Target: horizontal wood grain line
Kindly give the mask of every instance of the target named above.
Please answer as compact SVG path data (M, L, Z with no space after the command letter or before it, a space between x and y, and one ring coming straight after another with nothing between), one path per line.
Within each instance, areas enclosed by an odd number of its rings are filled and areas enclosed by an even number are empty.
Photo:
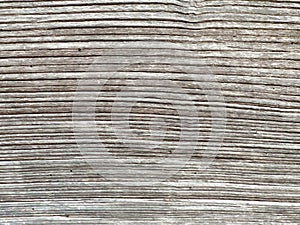
M80 6L95 5L99 6L112 5L133 5L131 4L138 5L143 4L148 5L153 4L170 5L188 8L189 7L195 9L201 9L206 6L234 6L241 7L245 6L260 7L291 8L299 8L299 1L266 1L268 0L260 1L249 1L241 0L233 2L231 1L221 1L223 2L212 0L214 1L207 1L199 3L198 8L197 5L193 7L190 5L188 1L180 1L170 0L165 2L159 1L137 1L133 0L119 1L114 1L106 2L108 1L99 0L91 2L74 1L57 1L55 0L53 1L46 2L42 1L21 1L23 2L7 1L1 2L2 6L8 8L16 8L20 7L25 8L53 7L68 6ZM59 2L60 4L56 3Z
M82 34L91 35L96 34L100 36L103 34L112 35L116 35L120 34L129 35L129 34L136 35L136 34L151 35L157 34L166 35L170 34L175 35L187 37L194 37L217 36L225 38L236 38L240 36L253 36L258 38L265 37L275 37L279 39L282 37L291 37L297 38L299 31L295 30L292 31L288 29L288 27L278 30L279 29L260 29L256 28L252 29L247 29L229 28L225 30L221 28L209 28L201 29L193 31L191 29L187 34L186 29L182 28L163 28L155 27L151 28L135 27L136 28L128 27L124 27L121 29L118 28L100 27L75 28L67 27L64 29L54 29L56 30L43 29L34 31L12 31L0 33L0 37L12 37L10 38L19 37L47 37L51 36L53 38L64 35L68 36L77 35L84 35ZM231 36L224 36L225 33ZM274 38L275 43L277 39ZM268 31L272 31L271 33Z
M123 24L119 21L113 25L107 21L100 23L96 21L91 21L88 23L80 22L82 23L69 23L68 26L63 26L65 25L63 22L54 24L56 26L48 26L46 30L72 29L95 28L113 28L117 29L130 27L133 28L149 28L156 29L154 28L165 29L180 29L188 31L193 32L204 29L238 29L261 30L263 29L268 30L274 30L283 29L289 32L298 32L299 28L294 24L288 26L288 24L280 24L280 23L275 26L271 24L256 23L252 22L244 23L238 21L236 22L231 22L231 24L226 23L222 23L221 20L213 22L209 21L196 27L195 26L188 26L183 23L173 23L173 26L166 21L162 21L158 24L148 23L143 23L135 21L132 23L123 23ZM31 23L16 26L18 25L7 27L1 27L1 31L10 31L8 32L15 31L21 32L30 31L38 31L45 30L44 26L30 25Z

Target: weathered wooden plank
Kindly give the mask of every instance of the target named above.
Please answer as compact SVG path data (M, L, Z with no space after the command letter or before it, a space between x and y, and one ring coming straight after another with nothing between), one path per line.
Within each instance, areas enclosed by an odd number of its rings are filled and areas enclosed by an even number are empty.
M1 0L0 5L0 171L0 224L300 224L300 95L300 44L300 2L293 0L205 0L201 1L175 0L93 0L88 2L79 0L25 1ZM120 168L133 168L131 163L151 162L175 155L174 161L162 165L170 175L160 183L153 183L138 176L136 180L129 179L132 175L111 172L118 171L112 161L104 165L92 166L78 143L89 143L88 150L95 151L101 142L119 159ZM76 114L79 121L88 120L85 130L78 130L74 121L74 105L80 96L79 83L89 94L76 109L85 112L93 105L93 93L98 93L95 109L95 124L90 122L90 114ZM174 154L178 143L195 148L192 156L181 169L177 166L188 154ZM134 107L130 112L130 129L124 133L121 126L126 126L126 110L117 103L121 100ZM200 136L181 139L183 121L199 121L192 124L186 123L188 131ZM202 160L207 155L215 159L206 169L202 168ZM206 70L197 71L201 67L209 69L212 80L205 80ZM97 126L99 139L95 139L93 125ZM223 137L222 145L218 148L218 134ZM167 86L170 82L178 85L183 89ZM220 109L218 115L212 114L213 108ZM158 176L159 165L151 173ZM124 95L121 99L116 97L119 92ZM219 123L226 119L226 127ZM225 106L226 118L221 112ZM156 148L147 148L153 144L157 144ZM115 117L110 117L113 108ZM112 129L116 125L121 131ZM103 84L100 94L98 87ZM175 107L183 107L182 112Z

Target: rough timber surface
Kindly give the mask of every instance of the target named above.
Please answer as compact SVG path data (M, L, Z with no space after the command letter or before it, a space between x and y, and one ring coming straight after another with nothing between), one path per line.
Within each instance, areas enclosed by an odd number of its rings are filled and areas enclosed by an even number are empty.
M0 111L0 224L300 224L300 5L300 0L206 0L198 1L176 0L57 0L53 1L27 0L0 0ZM72 108L77 82L87 70L95 58L103 57L103 62L96 66L106 68L109 62L112 68L116 65L107 58L115 56L134 57L126 55L131 49L141 49L139 58L145 53L157 57L156 64L124 69L123 73L147 74L154 73L171 77L177 71L167 70L163 65L180 66L184 61L198 67L199 57L202 64L212 69L224 97L227 115L226 128L223 144L210 168L202 172L192 164L185 167L162 183L155 185L144 183L133 185L119 185L94 172L86 162L77 159L80 155L73 131ZM200 147L208 137L210 128L209 111L202 98L199 103L202 136L198 139ZM163 157L170 153L161 151L143 153L126 151L115 143L114 153L120 156L125 153L128 157ZM142 122L134 127L138 132L146 132L149 127L143 124L143 118L160 112L154 106L153 111L145 108L136 109L134 115ZM99 100L96 106L105 113L98 115L97 120L103 121L110 104ZM117 91L121 81L107 85L107 90ZM163 103L160 108L166 118L175 112L165 111ZM103 139L114 145L113 138L100 133ZM195 162L200 158L196 153L190 161ZM174 121L174 131L178 124Z

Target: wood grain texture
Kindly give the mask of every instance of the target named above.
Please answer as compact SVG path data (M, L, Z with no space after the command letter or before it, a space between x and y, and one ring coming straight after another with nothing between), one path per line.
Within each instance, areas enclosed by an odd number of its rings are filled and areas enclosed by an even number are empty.
M200 1L174 0L72 0L34 1L0 0L0 7L0 164L0 224L300 224L300 7L300 2L295 0L204 0ZM199 170L198 164L211 130L211 117L205 94L197 95L196 88L190 80L183 79L176 81L195 97L200 122L196 128L202 132L198 140L198 149L186 166L165 181L155 185L144 183L132 185L120 185L95 171L82 158L73 132L72 109L79 79L88 74L97 87L97 70L108 76L119 66L120 61L125 63L116 80L109 81L104 88L105 95L99 97L96 105L97 123L108 126L112 100L126 83L130 74L141 77L152 75L171 79L177 76L179 68L186 66L210 68L217 82L211 85L222 90L226 111L226 128L223 143L215 159L207 170ZM180 129L180 118L173 108L163 102L156 103L152 100L132 109L132 130L143 137L149 137L149 118L159 116L168 122L167 147L146 151L125 149L110 132L100 132L99 136L119 158L128 157L143 159L165 157L171 154ZM147 63L132 66L125 64L129 58L138 60L149 56L151 66ZM96 70L90 72L91 64Z

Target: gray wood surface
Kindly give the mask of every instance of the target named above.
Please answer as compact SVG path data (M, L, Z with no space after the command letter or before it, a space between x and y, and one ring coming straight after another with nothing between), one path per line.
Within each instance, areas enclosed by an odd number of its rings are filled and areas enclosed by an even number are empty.
M0 224L198 224L300 224L300 43L300 0L204 0L200 1L174 0L73 0L37 1L29 0L0 0L0 7L0 175ZM173 96L164 85L151 91L154 79L159 84L164 79L174 82L183 88L193 100L193 106L179 97L172 100L187 110L197 109L199 123L192 124L191 131L200 131L194 153L186 165L176 171L170 163L170 176L158 183L133 181L126 176L112 177L110 164L93 166L86 159L78 141L91 141L88 123L86 132L74 129L74 103L78 96L78 82L88 78L91 92L98 90L99 80L108 79L95 104L95 120L98 127L98 138L93 145L104 142L108 149L120 160L130 159L138 162L167 157L172 154L180 136L180 123L183 119L172 106L161 98L144 99L142 95L134 95L127 99L133 107L130 113L130 133L120 130L119 136L106 128L111 126L110 113L116 93L122 91L124 87L136 87L154 94L163 93L166 98ZM222 121L223 115L212 116L210 105L220 110L226 108L226 125L221 123L216 128L212 125L214 121ZM198 68L205 68L213 77L213 82L201 81L205 74L192 74ZM212 101L206 98L207 93L216 93L219 89L225 101ZM223 139L221 147L206 146L219 134ZM214 159L204 170L200 161L206 153ZM130 137L133 133L140 138L136 148L129 148L135 139ZM152 138L158 142L159 147L146 149ZM117 105L113 108L121 115L125 111ZM115 180L128 178L127 183L120 184ZM152 81L144 79L152 76Z

